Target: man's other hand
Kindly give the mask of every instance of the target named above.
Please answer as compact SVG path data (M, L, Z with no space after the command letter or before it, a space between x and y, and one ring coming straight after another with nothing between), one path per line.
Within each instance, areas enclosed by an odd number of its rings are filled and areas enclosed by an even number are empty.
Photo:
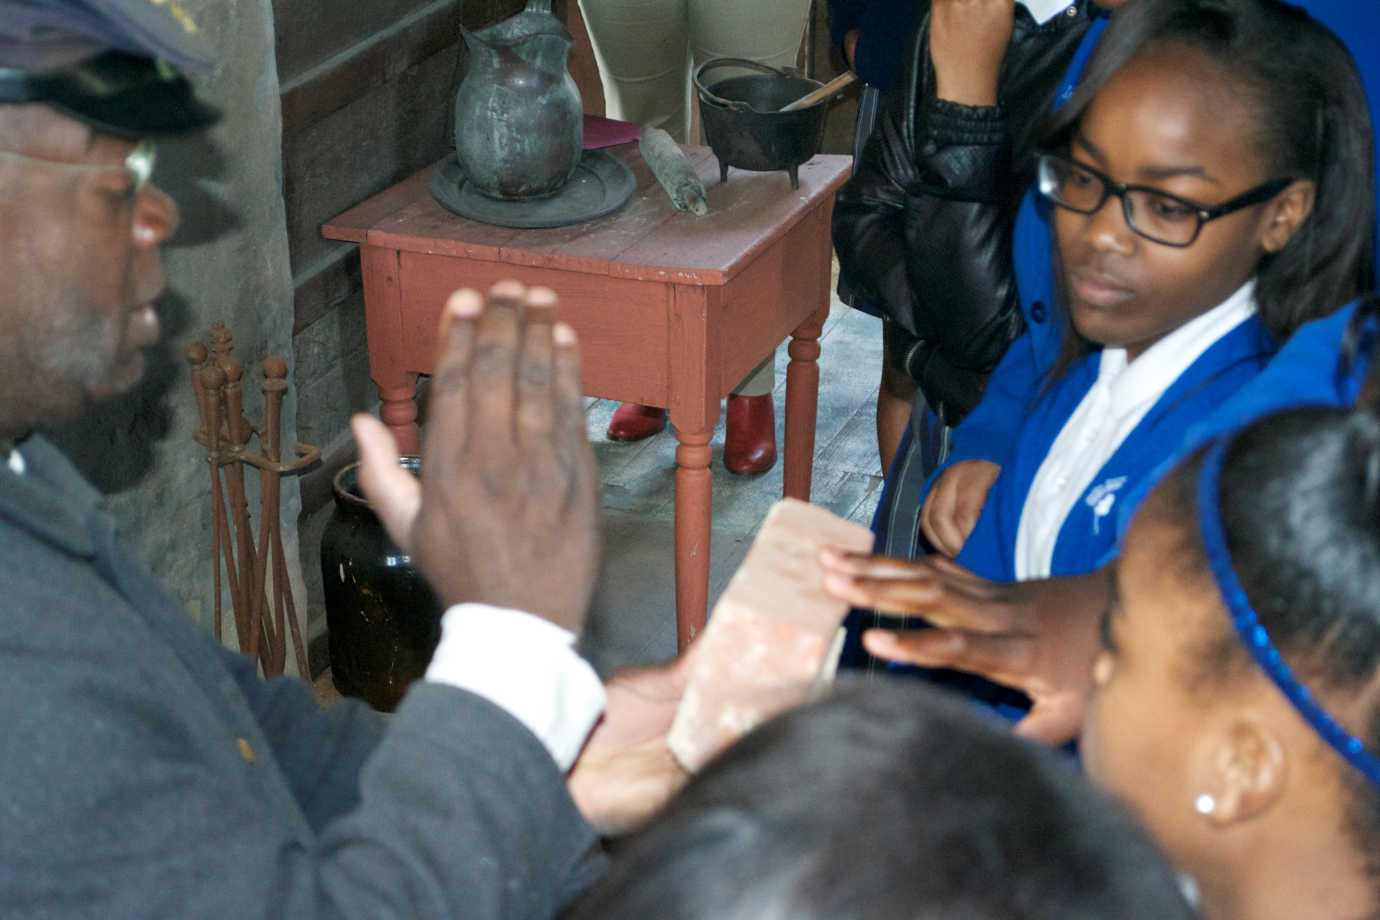
M486 297L471 289L454 292L443 309L423 448L420 482L399 466L396 443L388 429L372 416L358 415L351 421L361 454L360 485L391 536L412 557L443 603L477 602L527 611L577 633L582 628L597 571L599 498L595 461L585 431L578 348L573 330L556 320L556 296L549 290L507 281L495 284Z
M589 822L605 835L624 833L636 827L660 808L684 783L688 776L667 747L667 736L686 687L693 648L666 665L634 669L616 673L606 682L607 706L602 720L595 728L569 776L570 793Z

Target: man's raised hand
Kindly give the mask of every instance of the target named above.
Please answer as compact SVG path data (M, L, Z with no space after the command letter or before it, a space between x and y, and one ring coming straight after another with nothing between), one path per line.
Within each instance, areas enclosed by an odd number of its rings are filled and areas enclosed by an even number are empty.
M508 281L496 283L486 296L470 289L452 293L443 310L425 430L420 482L399 466L396 444L389 430L370 415L357 415L351 422L361 452L360 485L393 539L410 554L445 605L471 601L524 610L578 633L582 626L597 571L599 497L595 462L585 431L578 350L573 330L555 319L556 297L552 291Z

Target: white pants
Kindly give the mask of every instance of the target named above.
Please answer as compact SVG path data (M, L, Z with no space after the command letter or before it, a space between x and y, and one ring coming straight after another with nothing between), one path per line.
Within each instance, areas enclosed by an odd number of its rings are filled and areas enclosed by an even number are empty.
M692 67L716 57L744 57L776 67L795 66L810 7L810 0L579 0L598 60L610 117L640 123L656 123L682 143L687 137Z

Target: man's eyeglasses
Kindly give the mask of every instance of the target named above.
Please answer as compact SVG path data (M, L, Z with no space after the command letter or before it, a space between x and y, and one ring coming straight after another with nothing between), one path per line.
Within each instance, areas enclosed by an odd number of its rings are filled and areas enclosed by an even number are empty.
M121 170L128 172L133 182L132 195L142 189L148 182L152 174L156 161L156 144L150 140L141 140L129 153L122 164L101 164L73 163L33 157L10 151L0 151L0 159L30 163L55 168L87 172L103 172Z
M1101 208L1110 195L1119 197L1127 225L1133 232L1152 241L1174 247L1188 247L1195 241L1204 223L1256 204L1267 201L1293 182L1289 177L1272 179L1218 205L1209 207L1145 186L1118 183L1096 169L1057 154L1043 153L1038 156L1037 189L1041 195L1055 205L1083 214L1093 214Z

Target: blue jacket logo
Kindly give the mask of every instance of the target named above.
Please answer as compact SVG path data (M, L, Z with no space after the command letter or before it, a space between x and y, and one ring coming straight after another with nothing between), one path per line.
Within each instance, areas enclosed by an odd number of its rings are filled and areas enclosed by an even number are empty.
M1108 480L1092 488L1085 498L1085 503L1092 509L1093 517L1093 534L1099 534L1101 522L1112 510L1115 503L1117 491L1123 487L1128 480L1128 476L1120 476Z

